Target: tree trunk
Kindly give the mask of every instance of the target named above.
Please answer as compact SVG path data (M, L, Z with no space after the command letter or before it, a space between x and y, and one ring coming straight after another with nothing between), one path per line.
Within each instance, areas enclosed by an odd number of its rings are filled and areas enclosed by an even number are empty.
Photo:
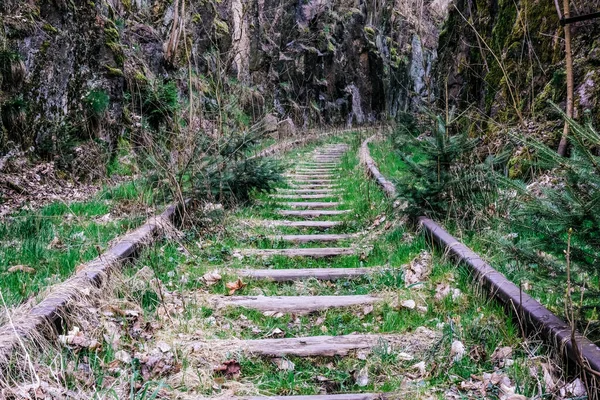
M564 27L565 39L565 58L566 64L567 86L566 116L569 119L573 118L574 101L573 65L571 46L571 36L570 27L567 23ZM565 121L562 137L557 151L559 155L564 157L567 153L569 129L569 122ZM570 14L570 7L569 0L563 0L563 6L564 18L569 18Z

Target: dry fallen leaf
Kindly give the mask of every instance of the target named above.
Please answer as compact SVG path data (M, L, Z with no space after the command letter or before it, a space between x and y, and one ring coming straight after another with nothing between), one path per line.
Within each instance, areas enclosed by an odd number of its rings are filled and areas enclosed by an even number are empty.
M364 306L362 312L363 310L363 315L365 316L369 314L373 311L374 307L372 304L371 304Z
M492 361L496 364L497 364L501 367L503 367L505 363L505 359L506 361L512 354L512 348L509 346L504 346L506 347L502 347L495 349L495 350L491 357Z
M123 363L124 364L128 364L130 363L132 359L130 354L127 352L123 350L119 350L114 354L115 359Z
M241 365L235 360L229 360L214 368L214 372L225 376L229 378L234 378L239 376L241 369Z
M426 370L426 366L424 361L421 361L421 362L414 364L411 368L418 371L419 376L421 377L425 376Z
M442 300L447 297L450 293L450 286L446 283L443 282L436 285L435 293L434 299L438 301Z
M453 357L453 361L457 362L461 360L466 352L464 344L460 341L457 340L452 343L451 348L451 357Z
M233 295L236 291L241 289L246 286L246 284L242 282L242 281L239 277L238 280L234 282L227 282L226 284L226 288L229 289L229 295Z
M12 273L19 272L23 272L32 274L36 272L37 271L33 268L25 265L17 265L10 267L8 270L8 272Z
M275 363L279 370L289 371L293 371L295 368L295 364L292 362L286 359L282 358L274 358L272 361Z
M222 279L221 275L217 272L215 271L211 271L213 272L207 272L207 273L203 275L202 280L209 286L211 286L217 283Z
M280 337L285 335L285 332L279 328L275 328L269 332L266 336L267 337Z
M587 391L583 382L578 378L570 383L566 384L562 389L561 387L560 393L563 398L585 398L587 394Z
M430 253L426 251L423 251L405 267L405 275L404 280L407 287L423 281L430 275L431 269L432 258Z
M369 382L368 372L368 368L366 366L356 373L355 377L355 381L358 386L361 387L367 386Z
M404 308L411 309L415 309L416 305L416 303L414 300L408 299L410 300L405 300L401 302L401 306Z
M157 343L157 347L159 348L161 352L165 353L170 351L171 350L171 346L165 342L163 341L161 341Z
M285 314L281 312L273 311L267 311L263 312L263 315L268 317L272 317L276 319L283 317Z
M101 346L97 340L88 338L83 334L78 327L75 327L66 334L68 335L59 335L59 341L63 344L79 348L86 348L90 350L98 350Z

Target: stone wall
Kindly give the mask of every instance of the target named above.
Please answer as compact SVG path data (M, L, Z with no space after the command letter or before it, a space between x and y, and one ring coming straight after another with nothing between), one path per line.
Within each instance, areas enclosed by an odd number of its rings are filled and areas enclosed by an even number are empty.
M0 5L0 53L2 134L0 141L0 153L17 145L35 148L35 154L52 158L73 144L92 139L111 150L119 138L147 123L156 128L160 126L159 116L172 122L177 120L168 110L156 109L156 100L172 99L169 88L176 87L179 110L187 110L188 99L199 98L200 105L189 110L200 115L197 123L187 114L188 124L210 132L214 127L206 122L216 107L223 107L221 96L234 92L243 120L257 121L270 112L280 120L289 119L299 129L321 124L354 125L393 117L414 105L431 98L432 81L428 76L437 46L438 27L445 16L440 1L386 0L367 2L348 0L255 0L244 2L233 0L198 2L179 0L106 0L102 1L26 0L4 0Z

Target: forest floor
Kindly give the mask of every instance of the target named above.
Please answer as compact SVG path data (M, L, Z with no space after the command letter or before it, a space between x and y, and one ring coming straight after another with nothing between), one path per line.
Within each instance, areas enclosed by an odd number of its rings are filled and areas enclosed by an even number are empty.
M427 398L495 398L516 400L553 393L568 398L577 385L564 381L552 361L551 351L538 341L522 338L520 329L499 305L485 296L471 283L468 272L429 248L421 234L410 230L392 204L365 173L358 159L359 140L347 138L290 152L283 161L288 163L287 181L271 194L257 194L253 205L226 212L218 205L207 205L196 225L146 250L136 264L126 269L103 299L87 309L75 328L62 336L60 349L49 348L35 362L37 381L31 385L11 385L14 393L36 390L79 398L247 398L251 396L347 395L330 399ZM13 375L24 375L24 366L14 366Z

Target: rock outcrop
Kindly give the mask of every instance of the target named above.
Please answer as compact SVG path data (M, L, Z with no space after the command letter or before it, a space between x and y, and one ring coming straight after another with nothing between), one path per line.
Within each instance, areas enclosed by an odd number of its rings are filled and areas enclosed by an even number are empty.
M345 0L271 0L190 2L185 0L116 0L71 2L60 0L25 1L5 0L0 4L0 52L2 136L0 142L0 152L17 145L35 148L37 153L51 158L69 151L77 143L96 138L112 149L118 137L130 135L147 126L158 130L182 117L188 120L187 126L223 126L206 122L218 109L224 110L224 100L236 106L227 122L241 126L251 124L270 112L285 123L286 132L321 124L353 125L394 117L414 104L431 99L432 83L429 74L437 45L438 29L444 17L444 1L395 0L376 2ZM195 114L204 114L198 123L192 120Z

